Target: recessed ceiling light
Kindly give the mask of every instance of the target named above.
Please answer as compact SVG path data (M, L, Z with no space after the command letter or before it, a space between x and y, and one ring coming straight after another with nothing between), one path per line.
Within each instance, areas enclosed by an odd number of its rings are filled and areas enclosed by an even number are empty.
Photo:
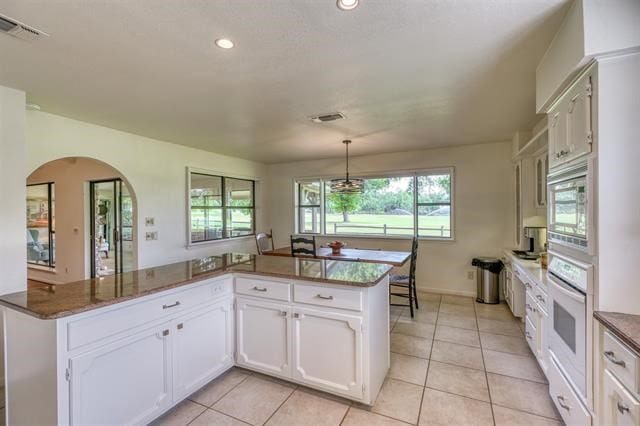
M358 5L359 4L359 0L337 0L337 6L339 9L347 11L355 9Z
M230 49L234 47L234 43L230 40L225 38L215 39L215 43L219 48L226 49Z

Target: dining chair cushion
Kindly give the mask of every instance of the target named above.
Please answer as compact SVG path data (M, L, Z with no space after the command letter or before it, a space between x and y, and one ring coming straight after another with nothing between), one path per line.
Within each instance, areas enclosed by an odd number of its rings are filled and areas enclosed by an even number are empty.
M391 285L399 285L408 286L410 281L410 276L408 275L390 275L390 279L389 281Z

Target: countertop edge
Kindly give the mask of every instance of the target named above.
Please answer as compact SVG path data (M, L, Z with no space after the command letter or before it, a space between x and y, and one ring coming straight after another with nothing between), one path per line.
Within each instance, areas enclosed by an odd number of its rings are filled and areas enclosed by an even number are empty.
M316 282L320 284L325 284L336 285L355 288L369 288L378 285L391 271L393 267L389 266L388 270L382 274L375 282L357 283L321 278L304 277L306 278L294 277L287 274L269 273L263 273L255 271L244 271L238 270L234 271L231 267L216 271L212 271L192 279L170 284L130 296L94 303L85 307L67 311L58 312L48 315L39 314L22 306L11 303L0 299L0 305L41 320L55 320L79 314L130 301L184 286L202 281L207 279L214 278L228 274L242 274L300 281Z
M614 312L598 311L594 311L594 318L602 324L624 343L637 353L640 354L640 340L631 336L620 328L610 317L611 316L618 317L619 320L624 321L638 321L638 334L640 338L640 315L627 314Z

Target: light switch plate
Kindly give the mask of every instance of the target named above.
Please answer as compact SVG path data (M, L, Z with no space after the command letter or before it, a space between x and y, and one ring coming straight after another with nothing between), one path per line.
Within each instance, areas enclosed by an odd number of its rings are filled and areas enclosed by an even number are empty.
M153 226L155 225L155 221L154 217L146 217L145 220L145 226L150 227L148 226Z
M145 236L147 241L156 240L158 239L158 233L157 231L154 231L150 232L146 232Z

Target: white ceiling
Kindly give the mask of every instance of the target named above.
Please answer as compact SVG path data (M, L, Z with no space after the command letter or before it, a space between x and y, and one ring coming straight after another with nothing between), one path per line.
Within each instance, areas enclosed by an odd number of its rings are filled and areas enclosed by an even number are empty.
M343 155L342 138L355 139L350 152L356 155L510 139L515 130L531 128L535 121L535 67L550 42L567 7L567 0L363 0L355 11L341 12L332 0L143 0L117 1L95 0L0 0L0 12L49 33L50 37L30 43L0 34L0 84L26 90L29 101L39 104L45 111L180 144L269 163ZM342 111L348 119L330 124L313 124L306 118L312 114ZM222 36L231 38L237 46L228 52L213 46L214 39Z

